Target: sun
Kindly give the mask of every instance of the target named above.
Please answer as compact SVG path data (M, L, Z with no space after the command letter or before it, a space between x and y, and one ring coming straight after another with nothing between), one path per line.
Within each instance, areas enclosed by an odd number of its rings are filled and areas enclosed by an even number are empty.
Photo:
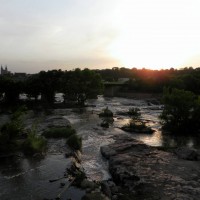
M115 41L110 48L110 53L114 58L118 59L123 66L131 68L135 67L138 68L146 68L156 70L156 69L160 69L169 68L177 66L181 66L183 62L183 59L186 55L186 53L180 49L174 48L173 49L170 45L161 43L158 41L153 40L149 39L149 41L144 41L144 38L141 38L136 41L131 40L131 38L126 37L122 37Z
M138 1L131 2L133 1L128 1L129 3L120 8L119 18L117 18L118 34L109 47L108 51L110 55L120 61L123 66L131 68L134 67L140 68L161 69L175 67L173 68L183 67L190 58L200 52L200 46L198 45L200 41L200 29L197 25L200 19L200 15L185 15L185 11L187 11L189 5L195 14L196 9L190 4L179 4L178 2L174 3L167 3L165 5L161 2L156 1L156 6L153 6L150 1L145 1L145 5Z

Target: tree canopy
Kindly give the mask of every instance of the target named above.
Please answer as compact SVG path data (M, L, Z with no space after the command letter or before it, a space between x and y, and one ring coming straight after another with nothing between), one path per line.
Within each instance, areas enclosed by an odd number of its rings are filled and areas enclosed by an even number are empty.
M76 69L72 71L50 70L46 72L44 71L39 72L39 73L28 76L25 80L21 81L17 81L12 77L0 76L0 98L1 102L4 102L8 104L15 104L19 99L19 95L23 93L26 94L29 99L33 98L38 101L39 94L41 97L41 102L45 103L45 105L52 104L54 103L55 93L60 92L64 93L65 100L67 101L71 100L76 102L80 105L84 105L86 99L91 98L97 98L97 95L101 93L102 89L102 81L100 75L94 71L87 69L82 70Z
M196 96L193 92L176 89L171 90L168 88L164 90L163 101L164 105L164 109L160 117L162 121L163 127L171 132L178 133L189 133L187 134L193 133L197 134L200 129L200 97Z

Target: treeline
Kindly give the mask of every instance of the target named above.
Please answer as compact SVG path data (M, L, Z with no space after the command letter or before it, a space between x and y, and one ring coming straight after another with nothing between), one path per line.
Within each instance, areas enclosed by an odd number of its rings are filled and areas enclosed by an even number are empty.
M164 70L133 69L115 67L111 69L95 70L83 69L85 70L76 69L71 71L51 70L46 72L42 71L36 74L30 75L23 81L16 80L11 76L0 76L0 103L12 104L18 102L20 94L26 94L28 99L33 99L38 102L40 95L41 99L40 101L46 104L50 104L54 103L55 93L63 93L65 102L76 102L80 105L84 105L86 98L96 98L98 94L102 94L103 87L102 80L107 81L116 81L121 78L128 78L129 80L123 88L123 92L141 92L162 93L164 87L181 89L190 91L196 94L200 94L200 68L192 69L194 68L186 68L178 70L173 68Z
M19 101L19 94L25 94L29 100L33 99L38 102L40 94L41 96L40 101L46 104L50 104L54 103L55 93L63 93L65 102L72 101L76 102L80 105L84 105L86 98L96 98L98 94L102 92L102 83L101 78L99 74L91 70L87 69L82 70L76 69L72 71L53 70L45 72L46 71L42 71L36 74L31 75L27 77L22 81L17 81L11 76L0 76L0 99L1 103L9 104L13 104Z
M108 81L116 81L120 78L127 78L131 79L127 82L127 86L123 89L123 91L132 92L147 92L162 93L164 87L175 88L191 91L195 93L195 94L199 94L200 92L200 68L196 68L194 69L190 67L190 68L179 69L179 70L173 68L164 70L158 70L140 69L132 68L134 69L122 68L118 68L117 67L110 69L99 70L95 71L97 72L101 75L103 80Z

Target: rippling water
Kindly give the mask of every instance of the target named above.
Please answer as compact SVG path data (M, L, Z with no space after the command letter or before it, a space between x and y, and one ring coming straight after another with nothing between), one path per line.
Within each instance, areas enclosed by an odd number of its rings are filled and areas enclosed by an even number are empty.
M95 107L90 107L84 110L76 110L76 112L72 112L66 116L70 121L76 129L78 133L82 136L83 140L83 152L82 163L89 178L95 180L100 180L109 178L109 175L107 167L107 163L100 154L100 146L113 142L112 136L118 134L126 134L147 144L153 146L186 146L198 148L200 143L197 138L191 137L176 137L169 135L165 135L160 131L161 126L159 122L159 116L162 111L162 105L149 105L146 101L142 100L138 100L121 98L105 98L100 96L97 100L92 100L88 102L88 104L97 106ZM119 128L126 124L130 121L130 117L117 114L118 112L127 111L133 107L137 107L141 110L142 118L148 123L146 124L156 131L152 134L135 134L127 133L123 131ZM114 114L114 123L110 128L106 129L100 127L101 120L97 115L107 106Z
M1 160L0 168L1 172L0 179L0 200L41 200L45 198L55 198L62 190L60 187L60 183L67 183L69 182L65 179L51 183L48 181L51 179L55 179L61 177L63 177L63 173L68 166L70 162L63 155L59 154L55 155L47 155L44 159L40 160L32 159L12 159L10 158L3 161ZM63 194L62 199L66 199L66 197L76 199L80 199L81 192L74 188L70 188L68 191Z

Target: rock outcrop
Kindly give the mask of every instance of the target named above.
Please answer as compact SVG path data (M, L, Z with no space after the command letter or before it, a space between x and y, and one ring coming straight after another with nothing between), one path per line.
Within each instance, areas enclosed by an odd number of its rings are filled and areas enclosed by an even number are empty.
M185 160L181 159L174 153L158 150L157 148L148 146L143 143L123 135L119 135L114 143L107 146L101 147L101 154L109 160L109 169L113 179L118 188L116 191L112 191L112 197L115 199L167 199L187 199L200 200L200 162L198 161Z

